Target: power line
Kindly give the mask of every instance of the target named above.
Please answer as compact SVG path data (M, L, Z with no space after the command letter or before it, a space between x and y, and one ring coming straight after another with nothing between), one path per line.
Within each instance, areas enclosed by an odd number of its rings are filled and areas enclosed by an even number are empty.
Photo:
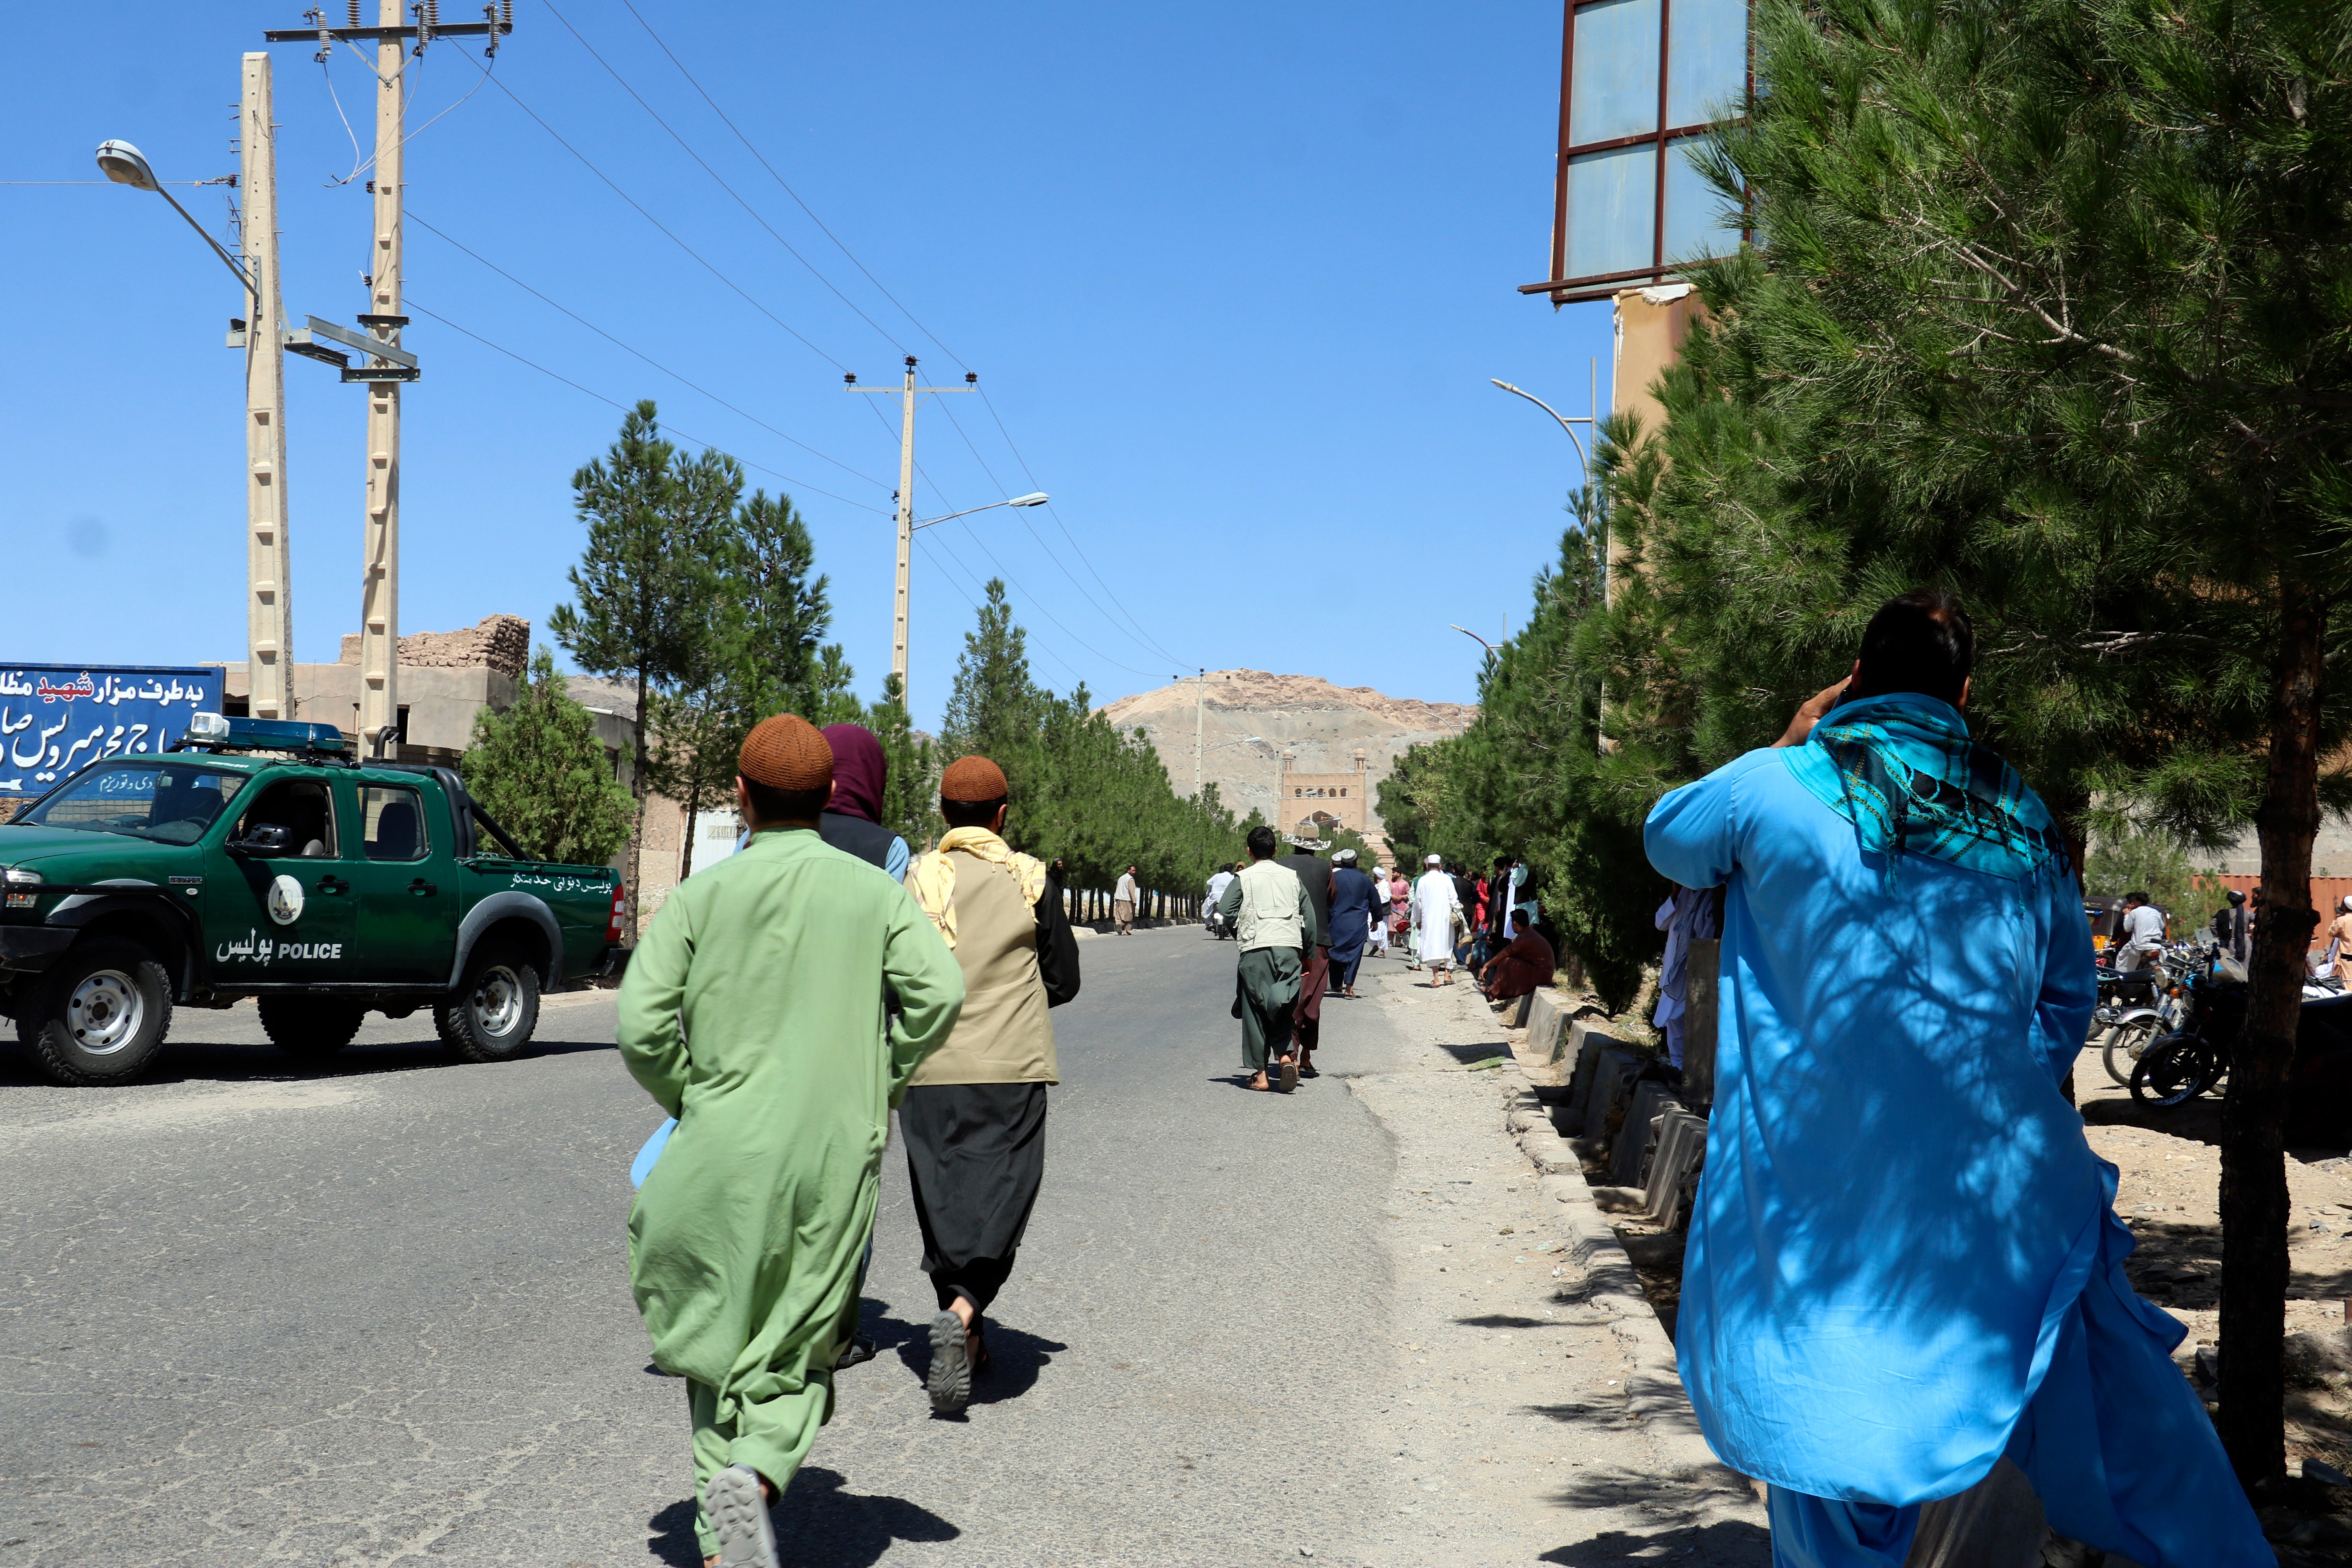
M588 53L689 156L789 254L903 355L907 352L904 344L866 313L777 231L759 211L751 206L604 58L552 4L552 0L543 0L544 6L576 39Z
M969 520L962 520L962 523L975 544L1004 580L1025 598L1038 613L1043 615L1073 641L1096 658L1129 672L1157 679L1157 673L1127 665L1092 647L1058 619L1034 593L1026 589L995 557L978 531Z
M1171 657L1145 633L1139 623L1118 598L1060 518L1056 508L1050 501L1045 508L1070 543L1073 550L1113 602L1127 617L1130 625L1135 626L1139 637L1150 647L1182 668L1187 662ZM1001 416L995 409L984 385L980 388L984 405L991 413L1008 446L1034 487L1037 485L1035 477L1006 429Z
M1085 677L1049 643L1039 637L1030 628L1022 627L1025 641L1063 668L1077 687L1085 684ZM978 584L978 577L941 541L938 547L969 580ZM982 608L981 603L951 577L946 577L949 584L978 615ZM943 564L929 542L919 538L918 542L936 567Z
M485 70L485 79L505 94L521 110L633 209L719 280L799 342L838 370L847 371L849 367L822 349L722 273L683 239L656 218L593 162L563 138L504 83Z
M961 368L970 368L955 352L919 321L906 306L896 298L872 271L840 240L781 174L734 121L719 106L717 101L685 66L667 43L653 28L630 0L623 0L624 5L677 70L751 155L820 230L877 289L895 307L928 338ZM549 9L574 37L590 54L630 95L679 145L717 183L765 228L772 237L822 281L845 303L878 332L903 351L903 345L898 345L895 338L853 302L820 271L778 234L755 209L730 187L688 142L662 119L633 87L614 70L573 26L550 4ZM1143 629L1140 624L1118 598L1091 561L1085 553L1057 513L1049 502L1047 510L1054 512L1057 527L1069 542L1072 548L1107 595L1125 617L1129 626L1133 627L1139 644L1160 658L1169 660L1181 666L1184 661L1177 658L1153 639ZM552 136L601 179L620 195L657 227L662 226L647 213L590 162L559 136L538 116L506 87L503 82L499 82L500 90L504 92L545 129ZM1093 648L1059 622L1034 595L1023 588L1022 592L1040 613L1044 614L1075 640L1102 659L1129 672L1155 679L1154 672L1138 669ZM983 400L989 404L992 420L996 423L1008 447L1034 487L1038 482L1006 430L1001 416L993 407L992 401L988 400L983 389ZM1096 603L1056 555L1055 559L1058 569L1063 571L1088 601L1090 605L1116 626L1117 621L1107 612L1103 611L1100 605ZM669 236L691 255L696 254L673 234ZM702 264L712 271L715 276L720 276L722 281L729 281L706 261ZM828 355L824 355L839 368L846 370L846 366ZM1041 536L1037 538L1041 548L1045 548L1049 555L1055 553L1045 545ZM816 350L804 337L800 340L814 351L823 354L823 351ZM957 424L959 435L963 437L968 447L972 444ZM1037 537L1034 528L1024 518L1024 525L1028 528L1034 537ZM881 416L880 412L877 408L876 414L878 420ZM973 447L974 457L978 458L977 447ZM951 413L949 416L951 424L955 423ZM987 466L983 459L982 466L984 472ZM887 420L882 420L887 430ZM990 557L992 563L994 559L992 552ZM1006 574L1008 581L1012 581L1010 574ZM695 259L703 260L698 254ZM793 331L795 337L801 336L798 332ZM669 234L668 230L664 228L663 233ZM730 288L736 287L730 281ZM737 291L740 295L742 291L738 288ZM749 300L749 295L743 295ZM924 478L929 480L927 473ZM1016 581L1013 585L1019 586Z
M836 247L911 323L962 369L969 371L971 367L911 313L838 238L717 103L629 0L622 2L661 50L751 154Z
M501 354L623 412L631 412L634 405L610 397L498 343L417 303L411 295L404 300L404 308L424 315ZM793 488L796 492L822 495L848 506L887 516L891 515L880 509L827 491L761 465L739 458L745 466L767 474ZM675 436L707 448L725 452L724 448L665 422L666 427Z
M1024 515L1020 518L1022 525L1088 604L1098 614L1122 636L1130 635L1099 604L1069 570L1058 554L1041 536ZM1006 489L995 477L967 433L962 430L960 422L955 420L951 411L943 407L943 411L979 464L992 486L1001 491ZM1173 658L1156 645L1140 638L1136 638L1148 652L1165 658ZM1028 509L1018 509L1024 513Z
M886 482L855 468L766 422L667 366L555 300L423 219L411 207L405 215L423 228L528 293L658 371L765 430L848 473L879 488L888 488Z

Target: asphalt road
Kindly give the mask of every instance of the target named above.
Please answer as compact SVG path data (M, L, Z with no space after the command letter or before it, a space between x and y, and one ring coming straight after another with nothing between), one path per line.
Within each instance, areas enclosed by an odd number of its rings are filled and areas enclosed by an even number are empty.
M652 1372L625 1277L626 1164L661 1117L617 1062L609 994L550 998L533 1057L503 1066L464 1066L439 1049L425 1016L372 1024L350 1050L317 1067L269 1048L250 1009L181 1015L155 1079L122 1090L53 1089L14 1048L0 1048L0 1564L518 1563L569 1568L694 1561L684 1384ZM1053 1097L1045 1183L1016 1275L993 1313L996 1369L962 1422L933 1419L919 1386L931 1301L898 1153L888 1158L864 1320L883 1354L838 1379L839 1408L779 1510L789 1563L1265 1563L1357 1559L1389 1485L1375 1405L1391 1266L1381 1228L1395 1166L1392 1139L1339 1076L1397 1071L1407 1046L1376 1005L1333 1003L1326 1013L1326 1078L1286 1098L1242 1092L1229 1000L1234 950L1188 928L1086 942L1084 994L1055 1014L1064 1082Z

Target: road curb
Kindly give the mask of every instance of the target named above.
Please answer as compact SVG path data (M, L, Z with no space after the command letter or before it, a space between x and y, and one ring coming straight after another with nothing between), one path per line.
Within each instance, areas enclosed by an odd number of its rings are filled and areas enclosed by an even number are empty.
M1523 1073L1504 1068L1507 1128L1540 1173L1538 1191L1559 1205L1554 1218L1567 1243L1565 1258L1576 1275L1561 1275L1562 1289L1580 1298L1590 1322L1604 1322L1623 1343L1631 1364L1627 1389L1629 1411L1648 1429L1660 1454L1685 1483L1721 1496L1721 1502L1760 1522L1762 1511L1752 1482L1719 1461L1707 1446L1679 1375L1675 1349L1612 1225L1596 1205L1576 1154L1553 1126L1547 1108Z

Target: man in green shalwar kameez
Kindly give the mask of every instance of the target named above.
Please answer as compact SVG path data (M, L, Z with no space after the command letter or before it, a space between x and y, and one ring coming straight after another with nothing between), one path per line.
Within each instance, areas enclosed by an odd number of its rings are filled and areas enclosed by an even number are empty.
M766 1510L795 1472L833 1407L832 1368L857 1322L859 1268L873 1222L889 1112L921 1058L949 1037L965 991L958 963L913 899L881 869L824 844L815 825L831 788L832 753L816 729L788 714L761 722L739 756L739 804L752 837L742 850L677 886L636 947L619 996L619 1047L631 1073L679 1123L641 1188L629 1218L631 1281L660 1369L688 1379L699 1540L708 1563L774 1568L776 1549Z

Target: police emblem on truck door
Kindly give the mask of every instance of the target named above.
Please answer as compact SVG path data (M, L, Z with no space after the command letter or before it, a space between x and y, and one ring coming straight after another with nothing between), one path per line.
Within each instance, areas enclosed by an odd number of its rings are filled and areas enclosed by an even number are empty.
M305 898L301 884L293 875L278 874L271 882L267 897L267 910L272 920L281 925L289 925L298 921L303 911Z

